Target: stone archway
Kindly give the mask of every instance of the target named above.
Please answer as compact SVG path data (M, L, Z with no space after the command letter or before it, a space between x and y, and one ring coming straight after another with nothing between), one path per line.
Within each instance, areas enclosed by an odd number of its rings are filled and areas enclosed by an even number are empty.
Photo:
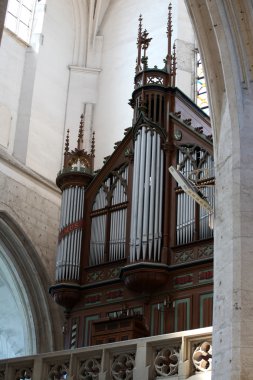
M252 126L253 114L253 46L253 15L252 2L248 0L185 0L197 37L206 75L209 94L211 117L214 130L214 143L216 166L216 199L214 267L215 279L214 289L213 376L214 380L247 379L252 378L253 365L252 361L253 349L253 278L252 274L253 262L253 194L252 190L253 180L253 130Z
M55 349L54 334L54 320L59 320L56 314L52 319L52 308L48 294L48 288L49 282L43 266L35 250L23 232L11 218L4 212L0 212L0 294L1 312L0 319L1 323L0 338L0 358L32 354L51 351Z

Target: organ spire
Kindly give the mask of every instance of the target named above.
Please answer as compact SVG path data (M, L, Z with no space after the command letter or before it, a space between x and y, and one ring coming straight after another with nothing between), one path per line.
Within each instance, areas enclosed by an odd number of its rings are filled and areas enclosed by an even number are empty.
M171 48L172 32L172 6L170 2L168 9L168 14L167 31L167 36L168 44L166 62L167 70L170 74L171 70L172 54Z
M136 72L137 74L140 70L141 72L141 49L142 31L142 16L140 13L139 20L138 34L137 43L138 53L137 57Z
M142 32L142 17L140 14L139 18L139 22L138 35L137 42L138 52L136 64L136 74L144 69L148 68L148 58L146 54L146 52L152 39L153 38L147 37L150 35L149 34L146 29ZM143 54L142 56L142 52L143 50ZM143 63L143 68L142 66Z

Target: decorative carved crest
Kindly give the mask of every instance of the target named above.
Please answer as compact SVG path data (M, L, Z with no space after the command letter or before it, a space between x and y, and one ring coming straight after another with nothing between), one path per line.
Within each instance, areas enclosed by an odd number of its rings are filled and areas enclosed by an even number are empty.
M94 168L95 146L95 139L93 131L91 142L90 153L86 152L83 147L84 125L84 115L81 115L80 120L79 130L77 143L77 147L73 150L69 152L69 129L67 132L65 144L64 159L64 169L72 168L76 168L78 170L82 170L86 172L91 174Z
M101 358L91 358L81 362L81 366L79 370L79 375L78 379L81 380L98 380L100 371L101 371Z
M21 369L17 369L16 372L15 376L15 380L32 380L32 368L23 368Z
M197 370L202 372L211 371L212 369L212 348L211 344L207 342L204 342L200 345L195 348L192 358L193 362L194 365Z
M124 354L116 355L114 356L111 368L111 372L112 378L114 380L119 380L123 379L128 380L132 380L133 378L133 369L135 365L135 353L122 353Z
M179 355L179 349L177 348L170 347L166 347L156 352L156 356L154 362L154 366L156 374L165 378L169 377L178 373Z
M64 362L62 363L58 363L54 365L51 365L49 371L48 376L48 380L67 380L68 376L69 368L69 364L68 362Z
M150 129L153 133L154 131L158 133L159 133L163 141L165 141L166 137L166 133L164 129L157 124L153 122L141 111L139 116L134 126L133 127L133 135L135 140L140 130L144 125L149 131Z

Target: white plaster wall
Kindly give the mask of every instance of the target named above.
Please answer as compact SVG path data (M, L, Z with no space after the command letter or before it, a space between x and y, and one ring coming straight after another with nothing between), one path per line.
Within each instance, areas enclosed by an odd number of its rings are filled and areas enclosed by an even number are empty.
M7 149L8 153L12 154L19 103L19 101L23 71L25 61L26 45L17 39L9 32L6 29L3 34L0 52L0 129L1 133L0 144Z
M149 67L156 65L161 69L164 65L163 61L167 53L167 37L166 32L167 28L168 6L167 0L142 0L138 1L134 0L112 0L98 32L104 38L101 67L102 71L99 77L97 103L95 107L94 126L96 133L96 166L101 166L104 157L112 153L114 142L122 140L124 129L132 125L132 110L127 101L131 96L135 71L135 63L137 55L136 45L139 14L143 15L143 28L147 29L153 39L148 50ZM173 39L179 40L179 46L190 60L180 61L180 69L177 75L183 77L177 80L182 90L186 92L188 96L192 96L192 80L193 62L191 56L193 48L194 37L183 1L172 1L174 30Z
M27 155L27 165L37 172L54 181L60 167L61 161L65 119L65 110L67 98L69 75L68 65L72 63L74 44L74 21L72 0L48 0L47 5L42 33L43 33L43 43L40 47L37 60L37 64L33 95Z

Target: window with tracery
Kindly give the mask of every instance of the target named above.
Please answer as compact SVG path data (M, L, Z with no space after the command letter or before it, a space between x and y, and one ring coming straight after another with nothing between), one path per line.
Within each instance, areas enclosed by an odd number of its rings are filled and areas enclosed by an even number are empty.
M209 115L209 107L208 103L207 90L205 77L202 62L200 55L200 54L197 50L196 55L196 102L198 106L199 107L206 113Z
M97 265L109 261L115 261L125 258L126 227L127 207L127 203L128 166L123 165L119 170L115 170L111 174L102 184L95 197L92 210L91 217L90 257L89 264L92 265Z
M29 43L31 34L32 25L35 6L35 0L9 0L7 10L5 21L5 27L14 33L20 38L27 43Z

